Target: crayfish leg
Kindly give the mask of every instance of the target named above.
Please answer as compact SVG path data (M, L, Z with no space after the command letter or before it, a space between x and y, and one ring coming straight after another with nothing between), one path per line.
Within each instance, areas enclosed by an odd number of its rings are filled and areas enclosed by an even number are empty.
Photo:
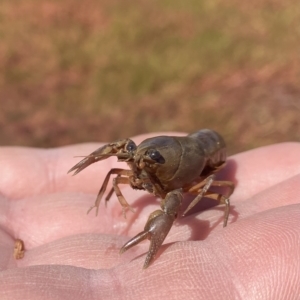
M100 189L96 199L95 204L86 212L88 213L94 208L96 208L96 216L98 215L98 211L101 200L106 190L110 177L113 173L118 175L117 177L113 179L113 186L112 188L105 199L105 204L109 200L114 190L121 204L124 211L124 207L132 210L132 209L125 199L120 190L118 186L119 183L129 184L129 178L127 177L121 177L122 175L126 176L130 176L132 175L132 171L131 170L127 170L115 168L109 171L106 176Z
M219 202L219 204L225 204L225 208L223 226L224 227L228 226L227 225L230 209L230 202L229 198L232 193L233 193L234 189L234 183L230 181L215 181L215 176L216 175L212 174L202 181L189 189L187 192L194 193L199 193L195 198L190 204L183 214L183 216L191 209L204 197L209 198L215 200ZM208 191L211 186L223 187L227 187L229 189L229 193L226 196L219 193Z
M228 220L229 216L230 208L230 199L221 194L215 193L210 193L210 192L206 194L205 197L215 200L219 202L219 204L225 204L224 218L223 223L223 227L226 227L227 225Z
M119 174L117 177L113 179L113 188L120 203L122 207L122 210L124 218L126 219L126 211L129 210L133 212L134 212L134 210L128 203L122 193L118 185L119 184L130 184L130 180L129 177L121 177ZM108 201L107 197L106 199L106 203ZM131 170L130 172L129 170L130 174L132 174Z
M188 192L194 192L200 189L200 191L199 193L189 205L185 211L184 210L183 216L185 216L187 212L193 208L204 196L212 184L215 178L215 177L214 173L206 178L201 182L192 187Z

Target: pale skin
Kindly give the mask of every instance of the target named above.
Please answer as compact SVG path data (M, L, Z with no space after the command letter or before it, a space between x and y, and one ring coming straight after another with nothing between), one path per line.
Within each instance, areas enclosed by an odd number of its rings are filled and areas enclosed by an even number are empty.
M4 147L0 149L0 163L1 167L0 188L0 298L4 300L13 299L181 299L299 299L300 289L300 143L284 143L256 149L232 156L218 178L235 181L236 188L231 198L231 209L227 228L222 228L224 205L201 210L204 204L196 206L190 214L177 220L153 263L146 270L142 269L149 242L144 242L120 255L119 250L125 242L142 230L150 213L159 208L159 201L147 192L133 190L129 187L120 185L122 192L136 212L127 211L127 219L123 219L121 206L113 195L106 208L102 201L97 218L93 209L87 216L86 211L92 206L105 175L111 167L126 168L125 164L119 163L113 158L94 164L74 177L65 173L82 158L73 158L77 155L86 155L98 148L101 144L87 144L47 150L24 148ZM23 239L25 247L24 258L16 260L13 256L16 239ZM145 135L133 139L138 143L145 139ZM185 199L186 203L185 209L190 200Z

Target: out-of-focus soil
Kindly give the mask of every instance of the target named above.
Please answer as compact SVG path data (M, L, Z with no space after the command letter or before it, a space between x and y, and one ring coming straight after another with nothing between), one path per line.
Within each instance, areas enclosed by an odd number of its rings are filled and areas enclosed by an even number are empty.
M52 147L90 141L108 141L154 131L179 131L190 132L203 128L213 128L225 136L230 154L264 145L286 141L300 141L300 38L296 41L295 32L283 32L287 25L268 20L269 16L255 19L255 14L261 7L255 5L250 13L244 6L233 1L230 5L237 10L233 16L246 13L254 28L240 23L240 27L227 26L225 31L231 29L226 37L232 36L232 42L224 39L224 43L233 43L228 49L247 48L248 41L257 39L260 47L265 46L264 51L270 51L274 60L268 61L268 54L260 55L252 41L248 49L258 52L259 59L238 58L229 52L219 59L219 55L224 53L223 48L216 42L223 39L222 35L211 40L215 33L225 25L212 14L210 24L200 30L199 37L192 25L202 26L188 10L183 13L177 8L159 9L160 4L130 1L131 10L126 11L124 7L116 2L95 2L90 0L75 10L71 0L60 2L32 1L4 1L0 10L0 22L2 41L0 47L0 68L4 70L0 78L0 144L45 147ZM157 19L153 19L153 24L141 23L141 32L136 32L138 21L147 15L147 11L153 16L157 14ZM279 45L277 53L272 47L274 30L278 31L279 38L288 35L282 41L286 46ZM206 47L221 47L218 51L211 50L212 59L205 68L201 69L210 53L202 53ZM271 9L279 13L286 8L272 2ZM200 64L188 59L189 54L197 56L198 48ZM170 58L178 43L178 61ZM207 39L207 43L199 45L195 42L201 37ZM220 15L225 20L231 20L230 10L228 16ZM287 45L299 45L297 52L293 47ZM289 5L298 4L291 0ZM186 69L182 62L187 61ZM295 14L290 19L296 20Z

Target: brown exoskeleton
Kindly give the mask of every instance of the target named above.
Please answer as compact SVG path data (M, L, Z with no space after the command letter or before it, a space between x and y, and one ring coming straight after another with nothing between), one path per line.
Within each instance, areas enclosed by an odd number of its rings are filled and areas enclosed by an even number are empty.
M204 196L216 200L221 204L225 204L225 210L223 226L227 225L230 204L228 198L234 190L234 184L229 181L215 181L215 173L224 167L226 159L226 147L223 138L213 130L204 129L184 137L168 136L160 136L146 139L137 146L131 139L125 139L105 145L92 153L71 168L69 172L74 171L74 175L93 163L115 155L119 161L127 162L130 170L114 168L107 173L94 205L90 210L95 207L97 215L99 205L107 187L109 179L112 174L118 175L113 179L113 186L106 197L107 202L115 191L122 208L124 217L128 209L133 211L119 189L119 184L128 184L134 189L145 190L161 198L161 209L151 213L143 231L131 239L121 248L120 254L145 239L150 239L150 246L143 268L147 268L165 239L179 213L182 203L183 193L191 193L197 195L185 211L184 215L201 200ZM229 193L227 196L208 190L212 186L225 186L229 188Z

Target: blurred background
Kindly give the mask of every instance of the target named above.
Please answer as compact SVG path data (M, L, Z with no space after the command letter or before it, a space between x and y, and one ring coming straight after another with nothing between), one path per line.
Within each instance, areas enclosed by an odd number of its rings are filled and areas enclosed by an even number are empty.
M264 145L291 140L300 141L300 13L299 0L255 0L249 1L227 0L187 0L183 1L169 0L84 0L0 0L0 144L45 147L51 147L91 141L107 142L134 135L156 131L178 131L191 132L201 128L214 128L226 138L230 154Z

